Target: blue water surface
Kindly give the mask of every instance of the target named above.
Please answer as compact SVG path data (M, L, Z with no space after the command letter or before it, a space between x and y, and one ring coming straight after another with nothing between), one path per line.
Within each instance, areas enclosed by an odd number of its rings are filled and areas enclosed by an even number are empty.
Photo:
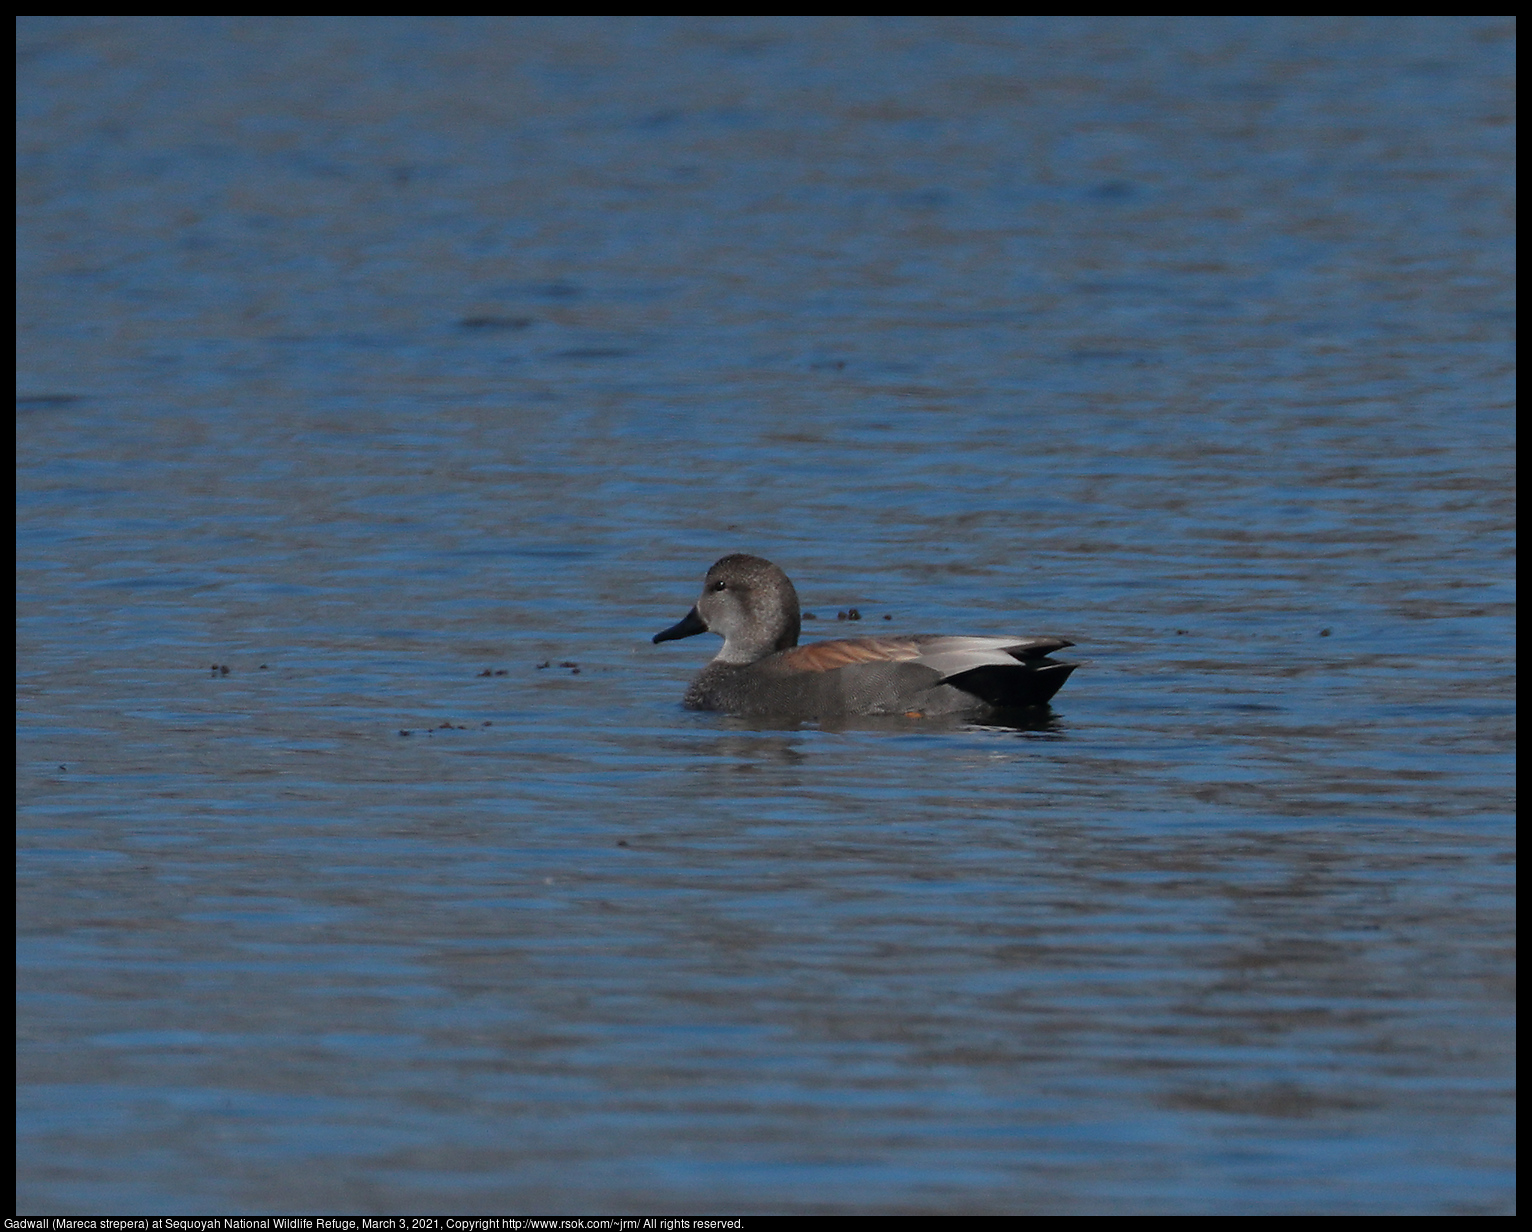
M18 508L18 1211L24 1214L1507 1214L1512 1193L1512 26L1500 17L109 17L20 18ZM794 726L682 710L686 682L718 644L649 642L689 608L709 563L732 550L770 557L797 582L810 638L866 633L1062 634L1079 668L1049 710L1007 725L896 719Z

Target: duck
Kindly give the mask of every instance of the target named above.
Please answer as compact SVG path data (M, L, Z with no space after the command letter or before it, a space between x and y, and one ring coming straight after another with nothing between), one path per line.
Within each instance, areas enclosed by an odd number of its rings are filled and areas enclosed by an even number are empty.
M724 638L718 654L694 677L681 702L685 708L747 716L829 721L855 716L898 715L921 717L1045 707L1078 666L1047 657L1075 643L1059 637L900 635L828 640L800 645L801 615L797 591L782 569L762 557L738 553L724 556L707 571L700 598L683 619L652 637L655 644L710 632Z

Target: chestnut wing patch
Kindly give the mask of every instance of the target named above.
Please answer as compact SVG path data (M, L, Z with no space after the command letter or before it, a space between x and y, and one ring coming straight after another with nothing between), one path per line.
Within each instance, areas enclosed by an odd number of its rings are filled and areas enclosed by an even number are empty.
M894 637L890 638L869 638L828 641L799 646L783 652L779 663L784 670L795 672L823 672L863 663L909 661L918 659L922 652L920 644L914 638Z

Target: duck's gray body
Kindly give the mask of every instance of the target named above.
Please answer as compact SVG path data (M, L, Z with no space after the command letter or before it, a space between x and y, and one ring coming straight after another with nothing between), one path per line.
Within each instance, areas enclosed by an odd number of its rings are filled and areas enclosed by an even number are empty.
M796 592L783 572L766 560L743 554L722 558L709 570L701 599L684 620L654 637L656 643L712 630L725 638L724 647L693 681L682 701L685 707L747 715L809 719L898 714L937 715L1046 705L1075 667L1048 659L1047 654L1073 644L1063 638L919 635L858 638L797 645L800 621Z

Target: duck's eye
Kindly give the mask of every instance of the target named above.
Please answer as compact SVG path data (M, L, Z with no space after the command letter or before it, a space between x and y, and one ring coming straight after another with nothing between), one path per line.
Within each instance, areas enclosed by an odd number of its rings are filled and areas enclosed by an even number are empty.
M715 592L720 592L728 588L723 580L714 581L709 589Z

